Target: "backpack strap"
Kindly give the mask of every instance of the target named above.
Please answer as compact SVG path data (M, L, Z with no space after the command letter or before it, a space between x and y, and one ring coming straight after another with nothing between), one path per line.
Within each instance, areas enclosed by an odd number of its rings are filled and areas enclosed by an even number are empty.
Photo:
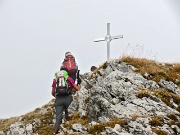
M56 72L55 74L56 86L57 89L57 86L59 86L59 81L58 76L58 72Z
M75 57L73 55L69 55L65 57L64 60L65 61L69 59L71 59L75 60Z
M56 71L55 75L55 79L57 82L58 78L58 73Z

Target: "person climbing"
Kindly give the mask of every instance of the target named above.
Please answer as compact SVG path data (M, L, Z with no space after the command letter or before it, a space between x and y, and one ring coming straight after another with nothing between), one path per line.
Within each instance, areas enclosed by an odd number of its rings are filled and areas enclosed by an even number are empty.
M76 85L74 81L69 75L68 77L68 73L64 70L61 70L55 73L55 78L53 79L52 88L51 94L55 97L55 105L56 121L54 127L54 134L55 134L59 133L59 129L61 122L62 124L62 119L63 109L65 112L65 119L68 120L68 108L71 103L73 101L72 92L73 87L76 91L80 90L81 86L81 79L78 77L79 78L77 82L77 84Z
M64 60L60 68L60 70L66 70L67 71L69 76L75 81L76 81L76 74L78 70L78 66L76 62L75 57L70 53L72 52L67 52L66 51Z

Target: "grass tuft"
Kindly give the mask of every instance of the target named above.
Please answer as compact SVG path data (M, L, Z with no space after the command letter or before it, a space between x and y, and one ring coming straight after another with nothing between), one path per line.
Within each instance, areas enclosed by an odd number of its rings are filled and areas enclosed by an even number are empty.
M171 100L172 100L177 104L179 105L180 103L180 95L179 95L172 93L165 89L156 89L154 93L156 97L160 98L164 103L170 107L174 108L172 107L174 107L172 103L171 104ZM180 106L179 106L175 109L178 111L180 111Z
M79 112L75 112L71 115L73 116L70 116L70 118L69 123L65 123L64 126L66 128L69 130L72 129L72 125L76 123L82 124L83 125L87 127L88 127L88 117L86 116L80 117Z
M168 135L168 133L162 130L156 128L152 128L152 131L156 133L158 135Z
M178 104L178 107L175 109L180 112L180 104Z
M150 95L148 91L141 91L135 95L139 98L148 97L146 98L150 97Z
M149 122L149 124L152 126L156 126L154 127L158 126L162 126L162 125L164 121L162 117L160 116L155 116L151 117L151 120Z
M122 56L121 61L123 61L134 66L135 67L139 69L139 71L142 75L147 72L148 73L152 76L152 80L159 82L160 79L165 79L163 80L171 81L180 86L180 81L175 81L177 80L175 79L180 80L180 64L178 63L170 63L172 64L165 63L161 63L151 60L143 58L137 58L129 56Z
M176 115L174 114L170 114L166 116L172 120L176 120L174 121L178 120Z
M19 120L20 117L12 117L8 119L0 119L0 130L4 131L4 132L8 130L11 124L12 124Z
M105 127L109 127L114 128L115 124L119 124L123 127L125 127L126 124L127 126L127 121L125 119L121 118L113 118L115 119L111 119L109 122L99 123L88 128L88 132L91 134L95 134L94 135L98 134L104 130L105 130Z

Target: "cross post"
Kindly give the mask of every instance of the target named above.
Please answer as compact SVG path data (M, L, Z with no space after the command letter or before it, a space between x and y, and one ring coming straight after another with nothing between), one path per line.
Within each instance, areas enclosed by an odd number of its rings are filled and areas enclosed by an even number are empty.
M123 35L111 36L110 33L110 23L107 23L107 34L105 38L99 38L94 40L94 42L106 41L107 43L107 62L109 62L110 58L110 42L111 40L123 38Z

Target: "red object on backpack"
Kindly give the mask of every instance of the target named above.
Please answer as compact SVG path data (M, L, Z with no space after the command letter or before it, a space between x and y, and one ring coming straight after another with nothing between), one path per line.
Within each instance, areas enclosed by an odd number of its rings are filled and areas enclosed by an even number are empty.
M63 66L65 66L68 70L77 69L78 68L76 64L76 62L74 56L70 55L66 56L66 57L63 62Z

